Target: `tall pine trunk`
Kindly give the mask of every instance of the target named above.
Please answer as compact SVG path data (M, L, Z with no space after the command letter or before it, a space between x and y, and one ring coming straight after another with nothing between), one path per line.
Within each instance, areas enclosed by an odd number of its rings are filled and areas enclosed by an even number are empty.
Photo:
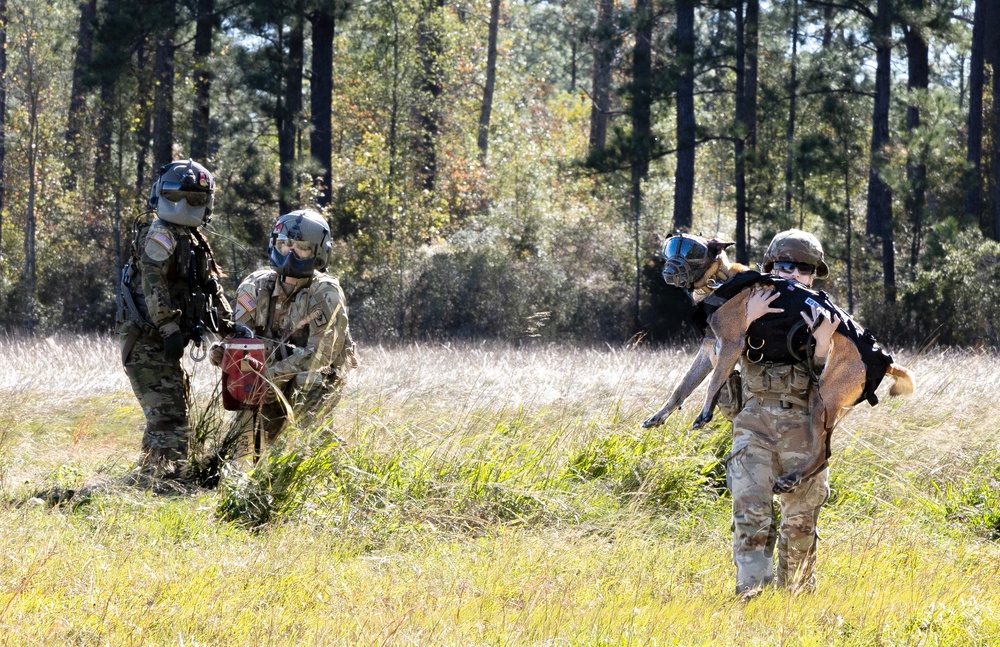
M296 11L293 16L288 43L288 56L285 69L284 97L278 131L279 141L279 208L281 213L287 213L295 209L296 199L294 177L295 148L298 131L297 124L302 108L302 80L304 49L304 21L301 11Z
M788 84L789 108L786 132L785 192L784 210L786 218L791 219L793 185L795 172L794 161L794 153L797 101L797 63L799 20L799 0L792 0L791 56Z
M736 256L738 263L749 264L749 213L751 208L747 177L751 170L748 159L752 157L756 149L756 113L757 65L759 0L747 0L745 16L742 1L737 4L736 67L736 119L741 131L735 141L736 233Z
M94 26L97 13L97 0L81 0L80 5L80 19L77 40L77 44L72 75L69 107L67 115L67 127L65 137L67 153L65 184L69 189L75 187L77 178L83 169L84 153L84 139L82 131L85 118L86 104L86 92L84 86L84 75L92 59Z
M588 155L592 155L605 149L607 138L607 131L611 99L611 84L612 64L615 52L614 0L599 0L597 28L595 34L592 94Z
M632 95L630 113L633 135L630 200L633 223L635 274L634 305L634 328L637 332L640 328L641 244L642 182L647 177L652 146L651 115L652 95L652 37L653 25L652 0L636 0L635 7L636 24L635 43L633 52Z
M481 163L485 164L488 152L489 132L496 76L497 44L501 0L490 0L490 14L485 84L479 120L479 126L477 144L479 151L479 158Z
M892 14L892 0L878 0L875 26L876 66L875 95L870 152L870 161L866 219L866 234L869 239L872 253L879 258L878 246L881 242L881 257L883 276L884 297L887 303L895 303L896 299L891 188L882 177L880 168L884 161L885 149L889 142L890 75L892 40L891 36Z
M690 231L693 221L693 200L695 165L695 134L696 124L694 100L695 16L694 0L678 0L677 11L676 46L680 71L678 87L676 95L677 107L677 164L675 173L674 228L679 231Z
M925 206L926 172L925 153L923 147L913 146L921 121L918 100L926 95L929 83L928 43L922 31L924 27L918 24L908 24L903 27L908 65L908 86L911 96L911 102L907 109L907 129L911 136L911 141L907 163L907 176L909 187L906 204L911 226L911 240L909 266L911 278L915 276L920 253ZM910 0L911 7L916 10L915 15L923 8L924 0Z
M417 22L417 47L420 64L420 73L416 82L419 98L415 110L415 115L420 131L414 143L414 150L418 164L418 172L422 178L421 185L425 191L432 192L436 186L437 172L437 139L440 128L440 113L438 101L443 91L441 76L442 56L443 47L436 15L444 8L444 0L423 0L423 6Z
M310 154L317 170L314 176L317 192L317 203L320 208L328 206L331 200L332 170L332 109L333 87L333 45L335 33L335 17L331 11L319 10L312 15L310 99L311 124L310 139Z
M191 158L203 163L210 155L211 146L210 119L210 104L212 76L208 61L212 51L213 32L215 23L214 0L198 0L194 48L195 102L192 117L191 141L189 149Z
M965 202L965 215L980 224L985 234L987 228L983 225L982 200L982 174L983 102L986 19L986 2L976 1L973 22L973 31L970 55L969 94L967 125L967 166Z
M0 29L0 254L2 250L3 211L6 199L6 175L5 171L6 145L6 106L7 102L6 91L7 78L6 35L7 29ZM0 24L7 25L8 21L7 0L0 0Z
M153 155L157 167L173 162L174 129L173 125L175 54L174 36L176 27L169 22L157 40L154 67L155 86L154 91L153 126ZM174 20L174 1L166 4L165 15Z

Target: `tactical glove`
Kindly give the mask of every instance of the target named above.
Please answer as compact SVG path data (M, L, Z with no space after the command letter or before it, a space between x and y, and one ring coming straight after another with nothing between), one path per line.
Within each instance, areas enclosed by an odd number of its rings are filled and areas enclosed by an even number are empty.
M163 339L164 349L164 356L166 360L171 361L179 360L183 356L186 344L184 337L180 332L168 335Z

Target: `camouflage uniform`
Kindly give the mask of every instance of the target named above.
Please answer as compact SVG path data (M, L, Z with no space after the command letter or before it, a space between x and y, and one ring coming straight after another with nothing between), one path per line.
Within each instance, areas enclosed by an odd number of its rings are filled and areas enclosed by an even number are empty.
M263 269L249 275L238 288L233 320L248 326L266 345L266 376L292 406L292 414L301 427L329 412L339 402L347 371L356 366L355 347L349 329L345 296L337 279L319 272L309 279L285 279L287 286L294 286L287 294L278 273L272 269ZM289 423L286 406L279 398L262 406L257 415L263 443L272 444ZM254 423L254 411L241 411L236 422L244 431L239 454L249 454L250 431Z
M206 312L214 310L223 322L231 317L231 309L211 269L211 251L189 227L169 223L157 218L147 227L142 227L137 234L134 252L137 256L127 269L123 289L128 289L132 306L123 308L123 320L119 328L123 364L147 420L141 447L146 461L154 465L187 459L189 431L189 381L179 359L166 359L164 349L164 338L175 333L183 334L185 342L201 339Z
M733 497L733 557L737 570L737 593L754 590L773 582L797 590L814 586L813 574L818 536L817 522L820 509L829 497L827 468L807 479L791 492L779 496L780 509L776 515L772 491L776 478L807 461L809 425L808 401L822 367L811 366L809 361L793 365L773 366L753 363L743 358L742 369L744 406L733 422L733 448L727 463L727 481ZM775 573L773 553L776 543L778 548L777 569Z

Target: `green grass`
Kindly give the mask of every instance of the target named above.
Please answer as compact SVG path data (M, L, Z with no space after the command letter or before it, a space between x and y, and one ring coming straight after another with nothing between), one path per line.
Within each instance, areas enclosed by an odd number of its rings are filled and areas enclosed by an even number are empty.
M918 377L918 394L854 411L835 433L831 500L820 517L819 591L797 597L773 590L746 604L734 600L728 502L720 460L728 452L728 424L689 433L700 395L659 430L641 430L640 421L657 409L692 357L680 351L426 346L367 350L342 403L327 422L337 435L297 429L249 475L227 473L218 489L193 488L155 493L122 483L137 454L143 420L108 340L76 339L50 363L37 362L43 342L0 342L0 484L0 645L992 645L1000 642L1000 473L997 444L1000 401L992 391L998 358L971 354L900 355ZM199 364L193 381L197 393L210 394L216 374ZM33 497L41 491L64 493L59 505ZM72 371L87 371L88 383L73 380ZM90 485L90 496L67 498Z

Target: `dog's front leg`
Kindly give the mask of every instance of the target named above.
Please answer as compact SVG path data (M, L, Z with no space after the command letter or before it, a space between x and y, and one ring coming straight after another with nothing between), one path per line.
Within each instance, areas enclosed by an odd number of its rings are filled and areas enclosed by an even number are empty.
M643 422L642 427L647 428L661 426L671 414L680 408L683 403L690 395L704 380L712 369L712 359L711 354L714 337L706 337L703 341L697 355L680 382L673 392L664 406L655 414Z
M749 292L748 290L727 302L713 314L710 320L710 326L715 335L715 361L706 399L702 412L695 421L692 428L697 429L708 423L712 418L714 408L721 388L735 368L743 352L746 339L746 303Z

